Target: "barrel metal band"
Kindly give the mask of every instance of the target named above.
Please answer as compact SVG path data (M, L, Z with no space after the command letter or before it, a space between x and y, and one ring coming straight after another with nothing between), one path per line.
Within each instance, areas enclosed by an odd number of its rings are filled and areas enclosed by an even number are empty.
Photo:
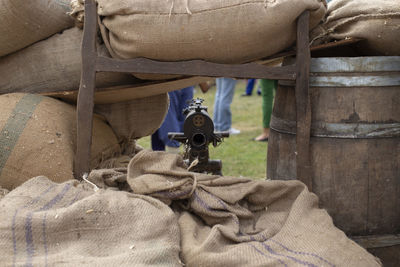
M311 64L310 71L313 72L331 73L344 72L354 73L361 72L363 73L368 72L393 72L400 71L400 56L376 56L374 57L349 57L311 58Z
M317 137L336 138L362 139L375 138L396 138L400 137L400 123L384 123L380 124L364 123L330 123L320 122L316 123L314 122L311 126L311 136ZM295 135L296 133L296 121L288 120L276 117L277 116L272 115L270 128L277 132Z
M397 73L389 75L385 75L353 76L343 76L339 75L325 76L313 76L313 72L310 75L310 86L313 87L379 87L396 86L400 86L400 75ZM293 81L280 80L278 85L289 86L295 86Z

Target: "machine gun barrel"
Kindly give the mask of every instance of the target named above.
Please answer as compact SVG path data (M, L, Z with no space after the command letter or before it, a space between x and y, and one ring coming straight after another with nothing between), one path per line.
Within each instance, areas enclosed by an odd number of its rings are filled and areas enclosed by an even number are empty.
M211 144L215 147L221 142L224 137L229 137L229 132L214 132L214 125L212 120L207 112L207 107L202 105L203 99L193 99L189 105L184 111L185 119L183 127L183 133L173 132L168 133L168 137L169 139L178 141L186 145L185 161L191 168L192 171L203 173L211 173L221 175L222 163L220 160L209 160L209 144ZM191 165L196 159L196 165L192 166Z

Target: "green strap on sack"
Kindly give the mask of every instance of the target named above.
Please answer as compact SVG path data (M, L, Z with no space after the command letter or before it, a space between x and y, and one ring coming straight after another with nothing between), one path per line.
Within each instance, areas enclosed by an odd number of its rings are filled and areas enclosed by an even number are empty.
M38 95L28 94L22 97L17 103L6 123L0 133L0 176L2 171L20 136L24 130L36 107L44 98L44 97Z

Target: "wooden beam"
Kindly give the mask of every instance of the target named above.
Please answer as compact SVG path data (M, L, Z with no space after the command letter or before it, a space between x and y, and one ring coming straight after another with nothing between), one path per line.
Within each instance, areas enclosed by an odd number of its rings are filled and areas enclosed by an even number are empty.
M360 245L361 246L365 248L377 248L393 246L400 245L400 234L395 234L391 235L381 235L361 236L351 236L350 238Z
M296 157L297 179L301 181L307 185L309 190L312 191L312 178L310 162L310 140L311 118L311 110L309 86L310 59L309 38L309 11L305 11L299 16L297 27L297 41L296 48L297 52L296 63L297 72L296 83L296 93L295 91L296 101L297 122L296 131Z
M201 60L196 60L173 62L162 62L143 58L139 58L128 60L121 60L104 57L99 57L97 61L96 69L99 73L100 71L115 72L127 72L153 74L174 74L196 76L219 77L246 78L255 78L292 80L296 80L296 70L294 66L276 67L268 67L256 63L238 64L220 64L208 62Z
M90 168L92 133L94 98L95 83L96 73L95 69L97 57L96 46L97 17L96 4L93 0L85 0L85 13L90 15L85 16L84 27L84 31L82 43L82 67L80 87L79 89L77 105L77 144L74 165L74 175L76 179L81 179L82 175L89 172Z

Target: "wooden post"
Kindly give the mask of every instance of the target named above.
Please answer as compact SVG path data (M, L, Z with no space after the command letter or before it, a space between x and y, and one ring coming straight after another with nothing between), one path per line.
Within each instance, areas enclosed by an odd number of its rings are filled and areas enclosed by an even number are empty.
M298 19L297 28L297 46L296 67L297 71L296 76L296 87L295 91L297 119L296 150L296 157L297 179L301 181L307 185L309 190L312 191L312 178L310 162L310 139L311 117L311 109L310 100L309 83L310 61L309 36L309 11L305 11Z
M84 27L84 31L82 43L82 64L81 79L77 103L77 143L74 165L74 175L76 179L81 179L82 175L90 171L91 146L92 136L92 122L94 103L94 97L96 70L95 71L97 57L96 46L96 36L97 26L96 5L93 0L85 0L85 10L86 14L90 13L90 16L85 16Z

